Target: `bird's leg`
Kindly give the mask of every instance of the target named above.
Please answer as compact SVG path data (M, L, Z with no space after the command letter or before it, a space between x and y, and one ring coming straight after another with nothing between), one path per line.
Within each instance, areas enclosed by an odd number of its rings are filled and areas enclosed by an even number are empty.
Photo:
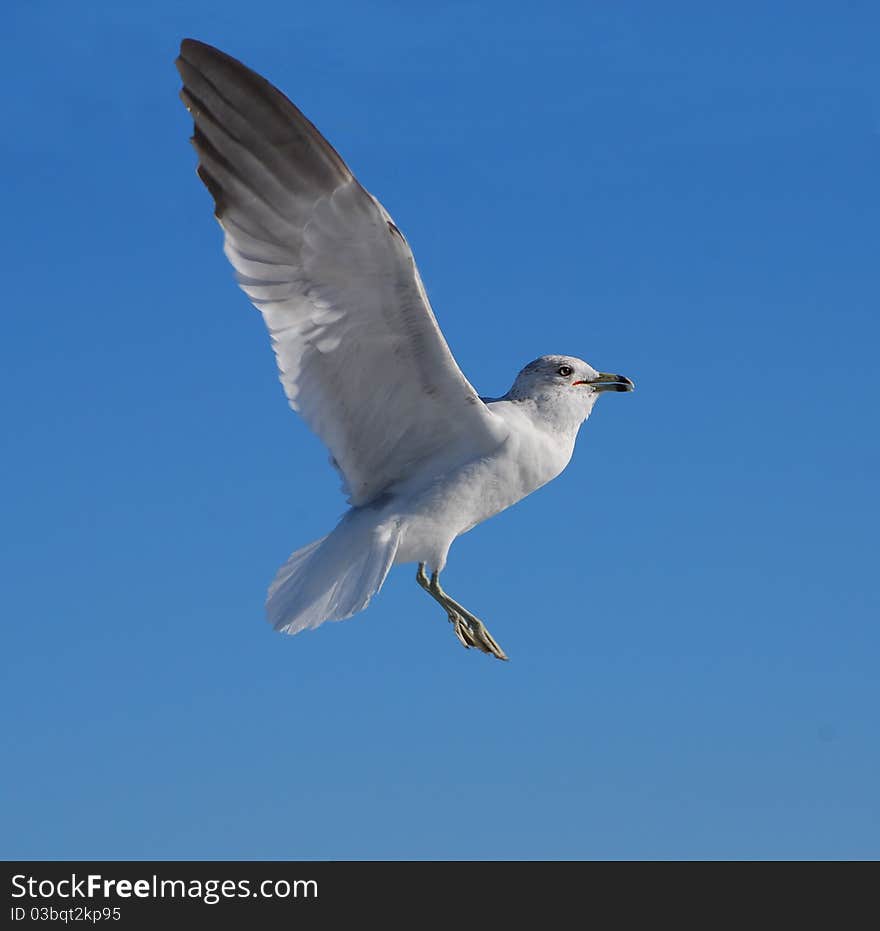
M507 660L508 658L481 621L448 595L439 584L439 573L435 571L429 579L425 571L425 563L419 563L417 574L417 582L427 592L444 608L458 638L466 648L474 647L484 652L489 653L502 660Z
M426 564L423 561L418 564L417 574L416 578L418 583L422 588L430 593L430 583L427 575L425 569Z
M461 632L461 628L462 618L455 611L451 609L443 598L433 589L430 581L425 571L425 563L419 563L416 578L419 585L441 605L447 613L449 621L454 625L456 635L463 645L467 648L471 646L464 637Z
M455 631L461 642L466 646L475 647L502 660L508 659L502 648L494 639L482 621L453 599L442 589L439 583L439 574L435 572L431 578L431 588L451 616L455 615Z
M449 621L453 624L455 633L462 645L468 648L475 645L465 632L467 629L464 625L464 620L460 613L453 609L444 597L445 593L440 594L433 586L425 571L425 563L419 563L417 573L417 583L443 607L447 614Z

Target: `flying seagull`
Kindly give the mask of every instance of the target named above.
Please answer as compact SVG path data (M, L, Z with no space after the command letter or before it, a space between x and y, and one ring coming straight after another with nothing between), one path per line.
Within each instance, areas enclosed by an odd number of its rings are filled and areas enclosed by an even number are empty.
M224 249L242 289L264 316L288 401L329 449L331 464L340 472L350 507L332 533L294 552L277 574L268 592L267 614L276 629L291 634L363 611L394 564L417 563L417 583L441 605L462 645L508 659L483 623L440 586L451 543L460 535L522 499L560 474L569 462L579 429L602 392L633 390L633 383L624 376L599 372L581 359L566 355L541 356L521 370L507 394L497 399L481 398L459 368L436 321L406 239L382 205L362 187L336 151L292 102L268 81L227 54L197 40L184 39L176 65L183 80L181 98L193 117L198 173L215 201L215 214L225 234Z

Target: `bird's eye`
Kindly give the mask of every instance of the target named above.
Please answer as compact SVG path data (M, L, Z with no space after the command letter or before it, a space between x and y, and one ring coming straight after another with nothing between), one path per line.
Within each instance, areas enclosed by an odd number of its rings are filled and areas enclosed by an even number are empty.
M559 376L564 377L570 377L573 373L573 368L567 365L563 365L558 368L557 372Z

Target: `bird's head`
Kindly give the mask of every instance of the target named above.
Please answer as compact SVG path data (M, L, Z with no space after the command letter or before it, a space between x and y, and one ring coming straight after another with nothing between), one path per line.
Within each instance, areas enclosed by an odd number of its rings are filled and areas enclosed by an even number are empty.
M600 372L582 360L574 357L559 355L547 355L534 360L521 370L507 396L510 400L534 402L548 413L555 410L563 420L575 420L578 424L588 417L595 402L601 393L609 391L620 392L633 391L634 383L625 376Z

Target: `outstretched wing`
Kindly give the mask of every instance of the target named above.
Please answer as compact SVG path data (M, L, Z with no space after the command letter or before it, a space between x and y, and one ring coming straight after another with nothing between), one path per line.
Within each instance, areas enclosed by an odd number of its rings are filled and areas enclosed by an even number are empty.
M480 456L494 449L505 436L504 423L487 409L456 364L432 312L408 244L383 207L359 184L341 158L302 113L274 86L236 60L205 44L186 38L176 63L184 83L180 96L195 120L193 143L199 158L198 173L215 200L215 213L225 233L225 252L235 269L240 286L263 315L272 338L281 377L290 404L326 444L354 505L364 505L429 462Z

